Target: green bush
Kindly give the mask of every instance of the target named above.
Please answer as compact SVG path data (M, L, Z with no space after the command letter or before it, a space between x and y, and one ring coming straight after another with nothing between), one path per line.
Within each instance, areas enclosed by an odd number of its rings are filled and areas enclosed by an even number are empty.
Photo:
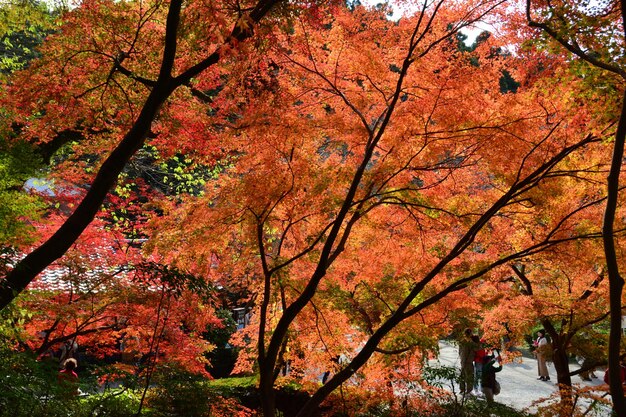
M0 417L45 416L67 415L68 409L72 407L72 401L63 401L63 393L57 383L58 363L40 362L31 354L23 352L16 352L5 346L0 346L0 387Z
M146 400L146 405L154 416L198 417L211 416L217 406L224 402L224 398L230 399L230 406L237 408L258 408L258 396L256 392L256 381L254 377L234 378L227 378L215 380L208 380L201 376L190 374L180 369L169 367L160 368L153 380L155 386L149 390Z
M497 417L529 417L530 414L519 411L505 405L496 402L492 406L487 407L486 401L482 400L472 399L464 403L460 408L458 403L449 403L443 404L441 413L426 416L418 415L414 417L482 417L486 416Z
M139 408L141 393L137 391L122 389L120 390L109 390L102 394L86 396L77 405L77 417L128 417L136 415ZM153 415L151 410L144 410L141 415L144 416L149 416Z

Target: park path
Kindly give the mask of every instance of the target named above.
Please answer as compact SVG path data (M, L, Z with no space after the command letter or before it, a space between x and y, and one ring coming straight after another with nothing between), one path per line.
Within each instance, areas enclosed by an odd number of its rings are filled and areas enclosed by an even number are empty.
M502 371L497 374L497 378L501 386L501 393L495 398L496 402L507 405L519 410L528 409L533 410L533 402L550 396L557 391L556 378L556 372L554 367L551 363L547 364L552 381L538 381L537 364L536 358L522 357L515 362L505 364ZM430 361L430 365L434 366L438 363L445 366L454 366L460 369L460 363L457 347L443 340L440 344L440 354L438 359ZM577 375L572 378L573 385L598 386L603 385L604 369L599 369L595 374L600 378L594 379L590 382L584 381ZM578 369L577 365L570 366L570 370Z

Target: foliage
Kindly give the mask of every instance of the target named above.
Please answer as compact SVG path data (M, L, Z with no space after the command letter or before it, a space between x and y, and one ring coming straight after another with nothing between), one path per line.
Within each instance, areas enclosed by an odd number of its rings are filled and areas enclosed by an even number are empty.
M228 310L216 310L216 317L221 320L221 324L216 324L210 327L204 332L203 337L216 347L205 355L211 364L207 371L215 378L224 378L229 376L234 367L237 357L238 351L234 346L230 345L230 339L237 329L237 325L232 316L232 312Z
M155 227L155 248L179 247L172 260L182 267L202 270L224 283L234 274L262 297L252 311L257 334L248 333L237 342L252 355L240 358L240 366L261 370L261 386L268 391L274 376L289 366L295 377L310 381L326 371L335 375L318 391L321 396L352 378L361 386L387 397L396 372L405 372L417 381L425 348L451 328L450 313L472 311L478 316L485 304L498 304L499 290L507 272L501 265L541 252L549 256L570 239L599 238L597 224L579 227L596 214L605 147L571 140L593 119L563 92L545 91L542 83L529 82L515 93L502 94L499 81L505 68L524 76L524 60L492 56L501 43L491 37L470 53L480 56L479 65L443 41L455 35L442 23L430 37L410 37L420 21L407 19L394 25L373 11L357 8L351 12L334 8L322 27L302 21L289 36L279 38L268 59L279 67L276 83L258 99L250 92L246 100L256 100L254 112L241 112L241 126L229 137L239 151L237 160L200 196L185 203ZM484 326L498 327L502 323L490 320ZM556 67L564 63L557 57L550 57ZM424 44L411 44L411 39L423 40ZM285 109L275 116L274 107Z
M114 234L107 240L101 230L96 230L96 235L85 234L68 256L51 271L55 275L34 283L29 294L15 303L15 307L31 313L19 324L24 334L24 345L38 355L50 355L67 341L76 341L82 350L99 359L118 358L122 353L126 362L121 368L140 364L142 358L152 357L157 346L160 360L170 363L178 363L197 373L205 373L205 354L213 346L201 337L207 326L220 326L222 321L214 316L212 306L213 288L195 275L181 273L175 268L148 261L138 262L134 248L120 246L120 239ZM90 236L99 243L86 239ZM119 351L124 345L124 353Z
M121 388L117 390L109 390L99 394L90 395L81 399L77 405L75 415L78 417L87 416L110 417L126 417L136 415L139 403L140 395L135 391ZM153 415L150 411L141 413L141 416L149 416Z
M41 166L41 160L33 151L32 147L24 142L10 143L6 137L2 137L2 129L0 129L0 242L4 245L16 245L30 243L36 240L36 232L31 223L37 220L42 213L44 205L37 197L26 192L23 188L27 180L36 175Z
M453 367L442 366L432 367L428 366L423 368L423 378L426 383L433 387L439 388L443 388L444 384L448 384L451 388L453 386L453 382L458 380L458 370Z
M124 233L127 238L136 240L140 242L148 238L145 228L147 223L154 219L158 219L163 213L163 208L168 206L167 202L161 206L154 204L154 200L164 199L176 202L186 195L202 195L206 181L213 179L223 169L222 162L215 162L211 164L195 162L190 156L178 154L167 157L162 157L154 146L144 146L120 176L116 186L104 205L106 211L101 214L111 226ZM81 154L72 155L71 162L80 159Z
M48 9L48 3L31 0L22 0L18 1L4 2L0 5L0 79L12 72L22 69L32 60L40 56L36 48L43 42L44 38L54 30L54 13Z
M408 390L432 379L423 365L438 340L460 323L481 324L488 339L495 341L512 330L517 338L538 321L567 318L575 333L602 319L606 287L595 286L599 231L597 220L605 172L607 128L616 116L603 111L610 99L590 110L581 97L600 97L590 80L600 79L577 68L550 48L523 45L517 32L480 36L475 46L461 47L459 30L469 24L506 15L499 1L425 2L423 10L392 23L385 7L369 9L358 4L288 2L259 24L274 2L233 9L230 2L117 2L90 0L65 15L59 30L42 46L42 58L12 77L4 103L13 122L21 127L19 139L45 145L55 143L61 131L80 131L51 169L51 176L67 191L54 196L60 210L48 213L48 228L40 228L52 250L34 251L7 274L25 286L37 272L62 255L69 291L41 288L17 307L36 312L24 322L29 349L40 350L34 335L46 329L56 343L72 337L104 357L123 343L148 387L153 369L158 385L148 396L148 409L166 413L206 414L214 411L199 398L211 396L209 387L176 368L202 374L213 341L220 350L229 343L241 350L236 372L259 372L259 398L268 417L274 415L276 387L286 381L313 393L300 401L313 408L326 398L353 401L350 412L401 413L394 389ZM241 296L236 303L250 307L251 326L232 335L224 313L216 314L215 288ZM528 263L532 291L520 291L509 267ZM426 396L410 398L412 409L426 409ZM444 407L447 398L440 391L431 408ZM125 238L148 240L140 249ZM262 10L253 18L241 12L247 9ZM520 54L503 52L513 43ZM431 380L449 377L447 369ZM104 265L92 278L87 272ZM11 300L15 286L2 299ZM330 379L320 387L320 374ZM218 362L217 349L208 358Z
M31 143L17 139L11 111L0 107L0 245L24 245L36 241L37 235L31 223L38 220L45 206L35 195L34 190L38 184L25 185L27 180L32 179L40 174L43 167L41 157ZM0 82L5 82L8 75L23 68L32 60L41 55L35 50L53 29L55 17L46 4L36 1L25 0L14 2L3 2L0 6Z
M485 401L469 401L461 408L452 403L443 405L441 411L434 414L426 414L424 415L417 413L416 417L481 417L487 415L494 417L528 417L533 416L533 414L529 414L498 403L497 402L488 407Z
M93 393L96 387L84 382L81 376L81 390L92 394L79 397L68 396L58 382L58 362L38 361L33 354L16 351L3 344L1 348L0 370L4 389L0 393L0 416L5 417L45 417L86 417L90 416L109 417L128 417L137 413L141 396L141 390L125 388L108 389L100 393ZM239 403L237 396L246 397L242 393L255 387L244 384L239 390L234 384L230 389L216 388L191 374L178 371L165 373L161 372L156 379L158 386L150 389L148 398L149 406L140 415L145 416L214 416L244 416L250 414ZM224 393L228 394L229 398L220 397Z
M534 404L537 408L536 417L546 417L558 415L567 415L573 417L582 417L586 416L593 417L604 417L612 414L610 409L611 403L605 391L600 391L588 386L574 385L572 388L575 408L567 407L561 399L557 397L561 394L556 392L547 398L537 400Z
M155 377L156 387L150 390L147 400L148 407L153 410L155 416L230 416L244 416L251 413L248 407L257 405L259 400L254 400L250 405L250 396L255 397L256 385L254 380L249 378L228 378L212 381L208 381L175 369L162 369Z
M79 415L74 413L77 407L78 399L69 395L59 384L57 379L58 363L45 361L37 361L34 355L27 353L17 352L3 342L0 346L0 370L3 388L0 394L0 416L5 417L13 416L18 417L35 416L33 417Z
M168 157L161 156L155 146L144 146L129 166L126 175L132 178L142 177L152 188L165 195L172 196L184 194L198 195L202 193L206 182L215 178L222 169L219 163L214 166L206 165L198 163L188 156L181 154L175 154Z

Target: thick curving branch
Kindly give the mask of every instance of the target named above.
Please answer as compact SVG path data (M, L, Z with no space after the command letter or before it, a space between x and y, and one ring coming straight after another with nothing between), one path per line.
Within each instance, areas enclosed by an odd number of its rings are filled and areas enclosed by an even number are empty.
M4 308L25 289L28 284L42 271L66 252L92 221L102 205L109 191L115 184L119 175L133 155L141 148L160 109L176 88L187 84L191 78L219 61L219 54L214 53L196 66L177 77L172 76L176 54L178 29L182 4L182 0L172 0L169 6L166 25L165 44L159 74L134 124L104 162L95 177L88 192L76 209L52 236L15 265L13 269L0 281L0 309ZM254 22L260 21L279 0L261 0L252 13L251 18ZM244 40L251 36L251 31L243 31L239 26L235 26L230 39Z

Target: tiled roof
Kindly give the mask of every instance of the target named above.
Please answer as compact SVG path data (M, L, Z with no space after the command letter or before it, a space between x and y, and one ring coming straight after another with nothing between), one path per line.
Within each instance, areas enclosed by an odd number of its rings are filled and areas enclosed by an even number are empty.
M116 276L121 278L126 276L127 271L121 269L105 268L99 267L78 272L66 267L55 267L44 270L28 287L31 290L58 291L67 292L71 290L81 292L96 291L103 286L107 284L112 276Z

